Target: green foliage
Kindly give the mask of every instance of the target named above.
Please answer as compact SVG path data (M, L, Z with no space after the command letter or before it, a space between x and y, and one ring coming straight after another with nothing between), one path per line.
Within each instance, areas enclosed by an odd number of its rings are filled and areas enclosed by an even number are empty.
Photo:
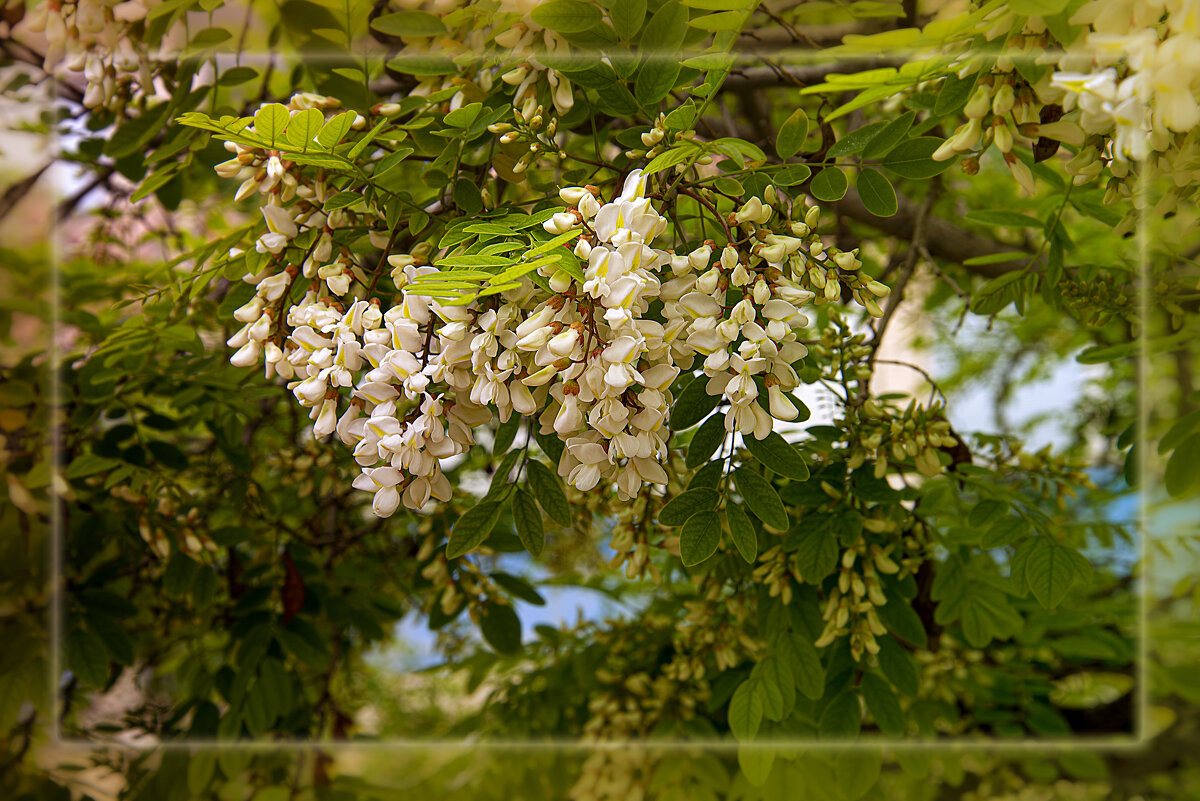
M545 754L539 765L487 751L329 771L320 757L199 748L125 760L123 798L433 798L478 788L480 797L585 798L612 771L615 797L692 798L875 798L1070 781L1086 789L1108 788L1105 762L1078 751L1028 759L826 747L855 739L1128 735L1138 715L1136 547L1120 506L1143 458L1148 486L1186 502L1196 489L1200 397L1192 390L1194 278L1187 232L1147 237L1154 303L1138 303L1140 255L1117 231L1133 208L1110 161L1085 182L1067 168L1079 145L1043 159L1027 142L1011 150L1038 190L1018 197L1011 166L986 147L935 160L996 58L963 71L961 58L1017 35L1036 10L1053 41L1079 37L1078 3L967 8L929 22L892 2L804 3L775 12L738 0L552 0L523 11L487 3L440 10L290 0L278 8L248 6L246 31L220 2L169 0L123 31L138 48L180 35L181 58L150 66L161 92L133 93L130 73L107 106L81 106L66 84L63 116L29 124L108 193L105 204L62 206L73 239L58 268L62 343L3 359L0 413L8 491L0 580L18 601L0 619L9 642L34 642L0 657L0 724L6 745L21 742L20 698L46 695L45 581L27 567L47 562L52 502L61 525L63 733L96 739L116 732L89 715L89 697L137 674L147 686L118 728L165 742L420 737L506 741L736 740L737 752L630 757ZM711 387L782 343L741 322L725 352L678 355L672 385L630 389L621 408L653 411L662 392L662 453L605 452L616 474L581 491L571 446L555 429L558 395L516 412L492 396L465 452L437 460L447 480L422 512L376 516L350 447L316 438L281 379L227 361L259 275L296 273L269 306L270 341L285 346L290 307L331 295L327 266L351 282L339 301L432 301L444 319L549 297L604 315L580 228L556 228L563 186L592 186L603 204L637 168L649 203L671 223L658 244L678 257L734 242L752 278L725 267L710 293L723 321L748 297L764 330L771 320L752 283L792 282L808 319L802 355L757 378L750 404L788 421L761 437L729 428L749 409ZM1020 388L1074 365L1094 365L1090 389L1061 424L1065 444L1033 452L1003 416ZM791 60L737 55L778 17L791 27L870 23L821 56L848 60L817 79L791 80ZM912 349L950 358L902 396L880 388L893 301L930 321ZM0 306L6 348L25 314L49 315L46 254L24 243L6 262L11 299ZM664 349L691 347L665 323L696 281L645 304L642 335ZM561 589L605 600L579 619L532 625L530 605L552 613ZM1171 660L1148 669L1156 693L1194 701L1194 674ZM398 622L429 631L431 660L400 680L390 665L407 660ZM998 370L995 421L964 421L956 404ZM262 205L299 210L295 235L272 252ZM0 772L5 797L49 797L30 775ZM1172 364L1144 372L1147 425L1136 425L1134 358ZM515 350L515 321L465 351ZM1189 773L1154 785L1165 798L1195 789ZM894 65L855 73L855 59L887 50ZM767 391L783 382L795 415L772 410ZM1004 74L1038 85L1041 64L1021 64ZM665 481L644 481L636 457L665 470ZM259 190L273 157L288 178ZM239 56L237 49L274 52L272 66ZM769 204L775 229L744 217ZM828 394L808 417L806 386ZM585 324L586 360L603 345ZM791 251L763 266L776 237ZM675 278L672 264L655 264L660 286ZM539 361L565 375L572 358ZM408 255L419 276L388 262Z

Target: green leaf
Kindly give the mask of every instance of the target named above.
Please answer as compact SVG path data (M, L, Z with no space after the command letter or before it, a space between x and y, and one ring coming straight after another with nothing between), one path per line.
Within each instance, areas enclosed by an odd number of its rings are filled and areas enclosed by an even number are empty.
M450 57L444 55L423 53L401 53L387 62L387 67L402 73L420 76L451 75L458 72L459 68Z
M176 599L182 598L189 590L196 574L197 568L197 563L178 549L174 549L168 559L162 578L162 587L168 597Z
M907 134L915 117L915 111L909 111L888 123L875 134L862 150L862 158L867 159L880 158L887 155Z
M742 495L751 511L767 526L780 531L786 531L789 526L789 518L785 507L776 490L767 480L750 468L743 466L734 471L732 475L738 490Z
M862 679L861 692L868 708L882 731L889 735L898 736L903 735L905 728L905 718L896 695L884 680L872 673L866 673Z
M524 578L507 573L498 571L490 574L490 578L500 587L508 592L511 596L524 602L539 606L546 606L546 599Z
M934 116L940 117L952 113L964 105L974 89L979 75L979 70L963 78L953 74L948 75L942 83L933 112Z
M68 636L65 643L66 666L87 686L96 687L104 685L108 679L109 671L108 653L103 643L97 635L87 630L77 629Z
M614 29L625 41L632 41L640 29L645 18L647 4L645 0L622 0L611 5L610 16Z
M842 170L834 166L825 166L813 178L810 184L810 192L820 201L833 202L843 199L848 189L848 181Z
M888 629L901 638L918 647L924 648L928 642L923 622L916 612L902 598L890 597L888 603L876 608L877 614L881 621Z
M671 54L678 50L687 34L687 23L689 16L688 10L674 0L670 0L662 5L653 15L643 29L640 45L641 52L662 56Z
M682 526L687 520L695 514L702 511L709 511L715 508L719 500L719 495L714 489L704 488L697 488L688 490L674 497L658 513L658 523L671 527Z
M831 159L857 153L863 149L871 140L887 126L887 122L880 121L868 124L848 133L833 144L826 153L827 157Z
M326 149L331 149L342 140L351 129L357 113L348 111L337 115L326 122L316 136L316 142Z
M481 112L483 107L481 103L477 102L473 102L449 112L444 116L443 120L445 124L456 128L467 129L475 122Z
M798 632L781 638L779 642L780 653L789 665L797 690L810 700L817 700L823 696L825 685L825 673L816 649L812 643Z
M1191 434L1176 446L1167 462L1164 475L1164 483L1169 494L1173 497L1181 497L1188 493L1200 478L1200 434Z
M748 16L745 11L733 10L726 10L705 15L689 20L688 25L692 27L711 32L738 31L743 27Z
M572 522L572 513L560 480L551 468L539 460L531 459L527 466L527 473L530 489L539 504L551 519L562 526L570 526Z
M778 749L745 744L737 746L737 759L741 774L749 785L753 787L764 787L771 775Z
M364 201L363 196L357 192L351 191L342 191L326 199L323 205L323 211L331 211L352 206L356 204Z
M653 157L643 170L643 176L648 176L683 163L694 157L699 155L699 149L693 144L686 140Z
M726 506L725 515L731 538L740 555L748 564L754 564L757 554L757 536L751 521L740 505L730 503Z
M743 442L752 455L767 468L785 477L799 481L808 481L810 473L807 465L798 450L777 432L771 431L768 436L760 440L752 436L743 438Z
M245 83L258 77L258 71L251 67L242 66L240 67L232 67L221 72L218 81L218 85L225 87L238 85Z
M490 602L483 605L480 610L480 629L484 638L493 649L502 654L514 654L520 652L522 640L522 627L519 617L511 605L494 602Z
M199 31L189 42L186 52L190 53L206 49L212 48L229 40L232 36L231 32L226 29L217 27L210 27Z
M738 686L731 697L728 713L728 720L731 733L740 742L748 742L754 739L761 726L764 713L763 697L757 680L747 680Z
M856 750L837 751L834 756L834 767L839 801L856 801L867 795L879 780L882 764L882 752L878 750Z
M713 415L708 418L695 433L689 445L684 465L689 469L696 469L708 461L721 445L727 436L723 415Z
M721 523L718 514L713 511L700 511L688 518L680 532L680 553L683 564L688 567L699 564L713 555L717 549L721 536Z
M811 174L811 168L806 165L800 164L794 164L776 172L772 176L772 182L779 186L792 186L800 184L807 180Z
M898 209L898 205L896 193L891 183L880 171L868 168L861 171L858 177L857 188L865 208L874 215L880 217L889 217L895 215Z
M671 407L669 424L672 431L682 431L694 426L710 414L716 407L721 399L720 395L710 395L707 391L707 378L703 375L689 382L676 399Z
M634 94L638 102L644 107L654 107L667 97L676 84L680 71L680 65L676 62L666 62L654 60L648 62L639 70L635 81ZM615 7L620 8L625 6L624 0Z
M601 21L601 14L596 6L581 0L550 0L550 2L541 3L534 7L531 13L532 20L543 27L561 33L576 33L585 31Z
M318 109L306 109L291 117L287 125L284 138L289 147L304 151L315 145L315 138L324 125L324 116Z
M809 126L808 118L802 108L796 108L780 127L776 140L776 151L780 158L785 160L797 154L803 146L808 134Z
M132 666L134 659L134 647L132 641L122 626L110 617L94 613L90 613L84 616L87 628L101 639L113 661L124 666Z
M818 727L821 738L842 740L855 738L861 729L861 710L858 697L852 690L844 690L829 702L820 716Z
M545 537L542 514L531 494L521 488L517 488L512 500L512 511L514 523L519 540L528 553L535 557L539 557L544 547Z
M87 477L110 469L120 464L119 460L88 453L75 457L67 468L64 474L66 479L71 480Z
M1089 579L1091 570L1086 559L1076 551L1060 544L1047 536L1036 537L1024 562L1024 575L1034 596L1044 608L1051 609L1058 606L1072 587Z
M278 103L270 103L261 107L254 115L254 125L255 133L267 140L273 145L283 142L283 135L290 119L289 113L286 107Z
M463 176L456 181L454 191L454 201L457 208L469 215L474 215L482 211L483 203L481 192L477 185L470 178Z
M446 548L446 556L450 559L459 557L473 550L485 541L499 520L502 507L500 502L494 500L481 502L462 515L453 526Z
M428 12L415 10L390 13L380 16L371 21L370 27L375 30L386 35L398 37L411 37L434 36L444 34L447 30L445 25L440 18Z
M836 539L829 524L812 526L802 519L796 528L789 532L785 542L785 547L794 550L797 568L800 572L799 578L807 583L818 584L833 570L837 562L838 550ZM808 530L802 530L808 524Z
M200 749L191 754L188 764L186 784L189 792L193 798L200 798L204 793L213 777L216 767L216 752L211 749Z
M919 679L916 666L910 654L891 636L877 638L877 642L880 647L878 657L881 669L885 676L906 696L915 697L919 691Z
M795 704L795 682L790 669L778 656L769 655L757 663L751 673L751 679L759 680L764 702L764 714L770 721L781 722L789 716Z
M902 177L917 180L929 178L941 173L955 163L955 158L942 161L933 161L932 153L941 145L943 140L937 137L916 137L901 143L882 159L883 165Z

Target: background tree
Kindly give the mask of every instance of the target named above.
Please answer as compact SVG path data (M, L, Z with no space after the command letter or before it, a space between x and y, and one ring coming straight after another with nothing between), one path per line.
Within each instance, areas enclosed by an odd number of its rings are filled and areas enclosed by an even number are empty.
M5 465L5 631L0 720L12 752L0 780L13 798L83 792L132 798L436 797L469 787L480 796L782 798L802 785L815 798L1191 797L1194 673L1184 644L1197 585L1178 560L1194 542L1195 432L1194 345L1194 14L1174 3L765 4L721 0L448 4L89 2L9 7L5 103L27 113L15 130L58 147L49 160L80 170L48 208L59 250L15 232L6 255ZM1061 447L1027 448L1034 428L1010 421L1020 386L1093 364L1077 403L1058 412ZM393 755L339 749L339 741L399 738L583 744L584 750L485 753L448 746ZM401 620L436 631L437 664L402 679L378 662ZM603 594L623 612L530 627L529 612L562 586ZM43 206L47 167L15 174L0 210L9 219ZM993 376L995 426L960 424L964 390ZM54 733L93 744L79 773L60 749L30 747ZM930 740L1023 741L1033 749L944 752ZM897 361L921 381L905 394L887 391L881 369ZM301 751L252 752L229 745L245 740L321 742ZM926 320L923 335L896 359L900 318ZM1155 735L1153 751L1112 750ZM799 396L826 398L818 421Z

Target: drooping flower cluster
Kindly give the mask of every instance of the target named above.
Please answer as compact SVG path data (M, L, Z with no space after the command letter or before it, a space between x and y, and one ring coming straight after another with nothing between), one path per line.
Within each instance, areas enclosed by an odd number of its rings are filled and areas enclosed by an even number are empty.
M71 71L82 73L87 82L82 102L87 108L114 110L145 92L153 93L153 70L147 47L132 29L144 20L148 12L159 4L159 0L46 0L32 9L27 23L30 31L44 34L46 42L44 68L51 74L62 64Z
M645 195L647 181L638 170L628 176L618 196L603 204L595 187L568 187L559 193L568 207L543 221L548 233L579 235L571 248L582 267L576 278L556 264L540 266L541 287L525 276L506 291L463 304L431 296L421 285L442 272L430 264L432 243L387 258L400 296L390 309L370 295L368 277L333 237L343 226L366 225L376 246L386 246L375 211L358 203L325 212L323 202L333 193L325 182L272 150L231 144L235 157L216 168L225 177L241 179L238 198L261 194L267 230L254 241L260 270L244 279L256 286L255 295L234 314L243 326L229 341L235 366L266 362L268 377L280 374L314 421L314 436L334 434L352 449L363 472L354 486L373 492L375 514L389 516L402 504L414 510L451 495L440 461L470 449L476 425L521 414L566 444L557 470L577 489L614 486L621 499L632 499L647 483L665 486L670 387L682 370L701 369L708 393L727 401L726 431L763 438L777 419L793 420L799 412L787 394L800 383L792 365L807 354L797 332L809 322L800 310L807 303L840 300L844 284L874 315L887 288L858 274L856 254L825 247L813 230L820 210L808 208L804 222L789 223L770 205L781 201L772 189L748 201L725 221L731 241L719 249L711 239L685 256L653 247L670 225ZM302 94L291 102L289 112L337 107L332 100ZM300 265L285 263L299 246L305 253ZM298 302L293 290L302 279L309 285Z

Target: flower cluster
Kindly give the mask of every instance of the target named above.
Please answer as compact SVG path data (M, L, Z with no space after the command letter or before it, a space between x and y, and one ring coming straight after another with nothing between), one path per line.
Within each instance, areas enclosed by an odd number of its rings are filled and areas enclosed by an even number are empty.
M330 186L273 151L231 143L234 158L218 166L219 175L241 180L238 198L261 194L267 229L254 242L262 269L245 277L257 291L233 316L244 325L229 340L235 366L266 362L268 376L281 375L314 421L314 437L334 434L351 448L363 472L354 485L374 493L374 513L387 517L402 504L414 510L451 495L440 461L464 453L473 443L473 427L523 414L566 443L558 471L578 490L614 484L621 499L631 500L647 482L665 486L670 387L682 370L701 369L708 393L727 400L726 430L763 438L777 419L791 420L799 413L786 394L800 383L792 365L808 353L797 333L808 324L803 305L841 300L843 285L874 315L886 287L859 275L856 254L825 247L814 231L820 209L808 208L804 222L786 222L773 206L781 201L772 188L746 202L724 221L731 241L719 249L711 239L686 255L653 247L670 223L653 206L640 171L629 173L618 196L603 204L596 187L568 187L559 192L567 207L543 222L548 233L578 235L571 250L582 266L576 277L556 263L540 266L540 285L525 276L501 293L461 303L429 296L421 285L442 272L427 263L433 253L430 242L387 258L399 296L390 308L361 288L371 283L346 248L335 246L334 233L350 225L366 225L381 248L387 241L373 230L378 215L362 205L323 211ZM289 110L334 109L335 100L298 94ZM283 263L300 247L306 253L300 265ZM303 278L308 288L297 302L294 290Z
M87 83L82 102L87 108L115 110L147 91L153 94L153 70L147 47L131 28L143 21L149 11L158 5L159 0L47 0L32 9L28 22L28 30L44 34L46 41L44 68L52 74L61 63L71 71L82 73Z
M878 616L876 608L885 605L888 600L882 589L878 573L897 574L901 568L889 557L890 547L884 548L864 541L843 551L837 585L829 594L823 616L827 626L815 643L818 648L830 645L842 636L849 636L852 655L857 662L865 653L877 654L880 648L875 638L888 633Z

